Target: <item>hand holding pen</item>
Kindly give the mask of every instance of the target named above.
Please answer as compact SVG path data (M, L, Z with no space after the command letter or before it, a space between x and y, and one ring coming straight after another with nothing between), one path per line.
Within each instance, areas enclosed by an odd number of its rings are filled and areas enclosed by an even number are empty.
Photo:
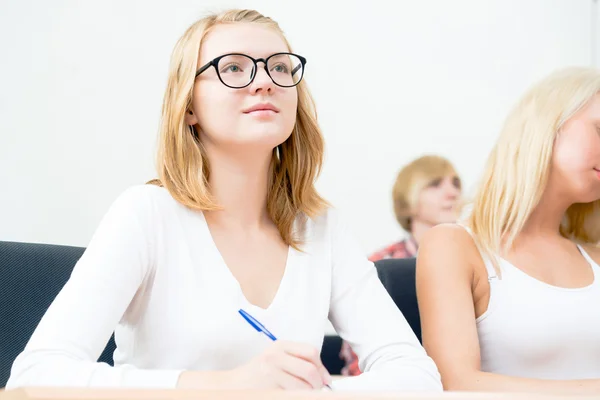
M252 387L267 388L280 388L293 390L330 388L331 377L321 362L319 351L308 344L280 341L259 322L243 310L238 311L249 324L272 340L274 344L263 353L252 360L247 364L236 369L237 377L240 381L241 386L251 385Z

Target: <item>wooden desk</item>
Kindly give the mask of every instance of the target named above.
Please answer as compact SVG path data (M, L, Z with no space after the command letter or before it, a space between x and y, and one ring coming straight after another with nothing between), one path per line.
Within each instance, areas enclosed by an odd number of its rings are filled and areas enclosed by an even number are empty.
M563 400L600 398L600 396L564 396L529 394L491 393L471 393L449 392L437 394L381 393L339 392L324 392L258 391L206 391L184 390L148 390L126 389L86 389L36 388L34 389L22 389L0 392L0 400L181 400L193 399L198 400L212 399L219 400L313 400L388 400L392 399L405 400L413 399L418 400Z

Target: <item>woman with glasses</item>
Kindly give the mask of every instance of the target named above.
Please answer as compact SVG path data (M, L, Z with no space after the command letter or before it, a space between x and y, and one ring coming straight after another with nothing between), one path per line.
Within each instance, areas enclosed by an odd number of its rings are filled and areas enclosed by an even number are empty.
M442 390L438 371L381 284L374 269L344 225L313 186L323 159L323 141L312 100L303 80L306 58L293 53L277 23L253 11L234 10L202 19L190 27L175 46L163 105L157 180L125 191L107 212L70 279L46 313L22 354L15 361L8 386L90 386L223 389L256 388L310 389L423 390ZM332 381L318 357L328 317L341 336L352 344L365 367L363 376ZM114 329L116 345L113 367L95 362Z

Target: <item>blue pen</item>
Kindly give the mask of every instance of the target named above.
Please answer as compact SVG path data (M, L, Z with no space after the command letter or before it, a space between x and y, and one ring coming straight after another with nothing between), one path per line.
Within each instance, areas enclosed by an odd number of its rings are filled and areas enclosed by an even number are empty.
M259 332L263 333L264 334L273 341L276 341L277 339L266 327L253 317L241 308L238 312L247 322ZM327 388L331 389L331 388L328 384L324 384Z
M266 329L267 328L245 311L242 309L240 309L239 312L246 321L251 325L259 332L263 333L273 341L276 341L277 339L273 334Z

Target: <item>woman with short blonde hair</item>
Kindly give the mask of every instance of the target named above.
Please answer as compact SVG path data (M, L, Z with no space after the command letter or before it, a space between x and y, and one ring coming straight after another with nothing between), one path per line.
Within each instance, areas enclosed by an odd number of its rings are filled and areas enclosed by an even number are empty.
M394 211L397 221L408 235L406 239L388 246L370 256L371 261L387 258L400 258L416 256L419 241L424 233L430 228L441 223L455 222L460 212L462 183L454 167L446 158L435 155L425 155L414 160L401 169L393 186L392 195Z
M600 249L600 109L600 71L590 68L567 68L554 73L534 85L522 98L510 113L488 160L469 215L463 226L441 225L429 231L423 239L417 262L417 292L421 317L423 343L440 368L445 388L451 390L541 392L556 393L600 393L600 285Z

